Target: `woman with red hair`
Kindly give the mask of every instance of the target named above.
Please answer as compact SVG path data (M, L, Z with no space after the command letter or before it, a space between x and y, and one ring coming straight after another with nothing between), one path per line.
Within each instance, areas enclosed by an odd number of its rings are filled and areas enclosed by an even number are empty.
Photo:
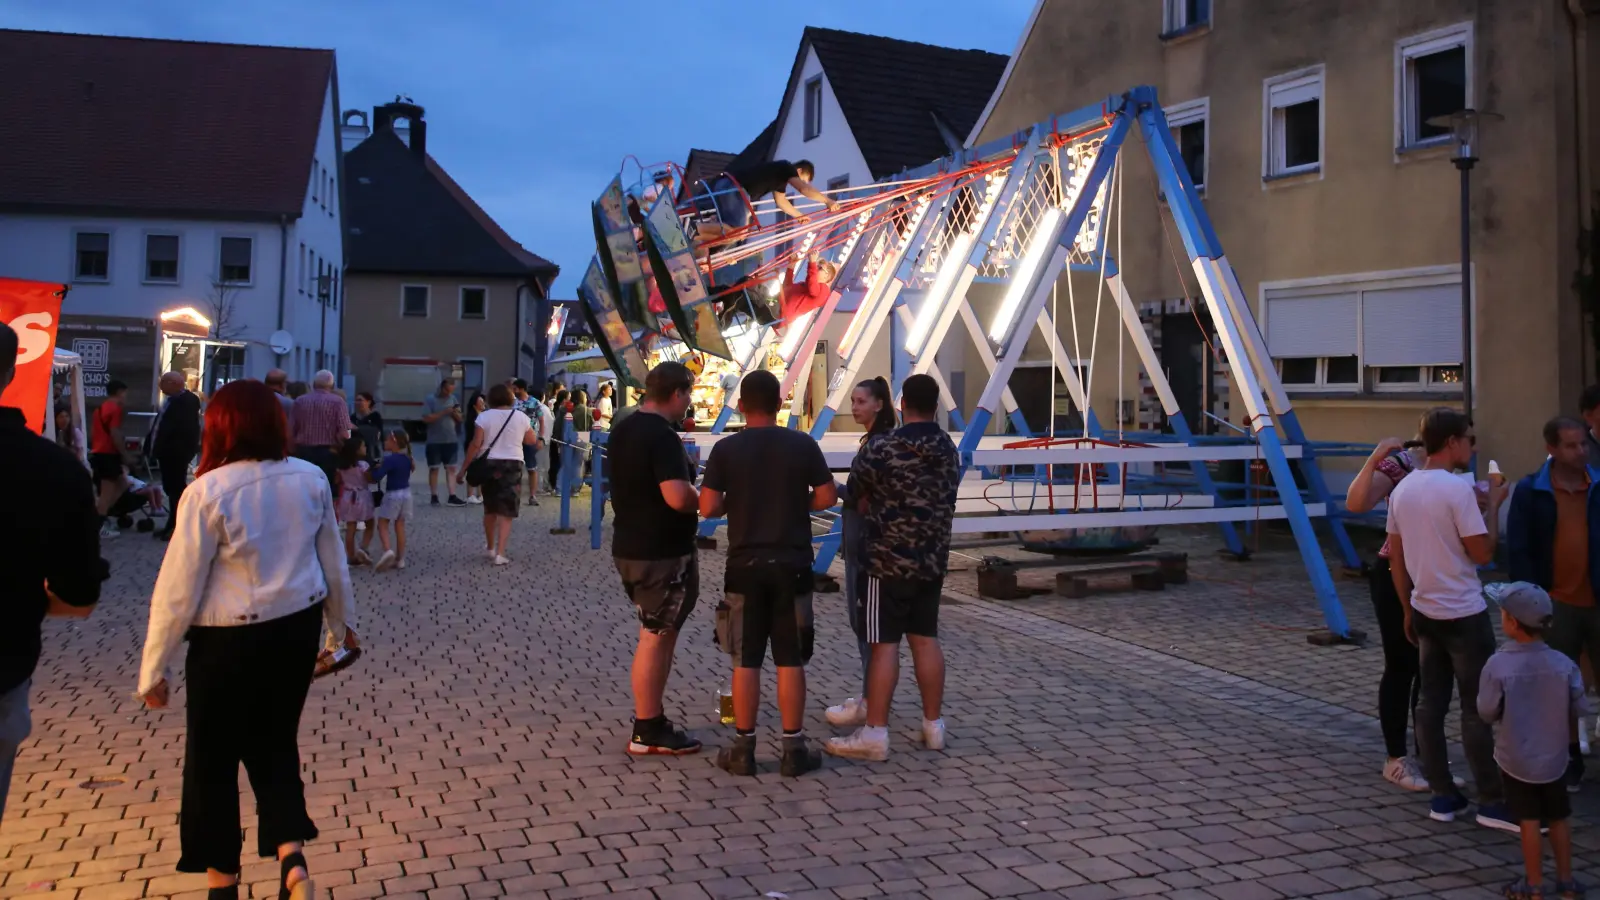
M237 900L242 844L237 777L241 762L257 799L259 855L281 860L281 897L309 898L312 888L302 849L318 832L307 813L297 743L298 726L316 661L324 619L332 648L346 643L352 591L328 480L317 466L288 456L287 420L276 395L261 382L239 380L219 389L207 405L198 477L186 491L153 593L138 690L149 708L164 708L169 700L170 664L186 638L187 731L181 803L179 872L207 872L210 900Z

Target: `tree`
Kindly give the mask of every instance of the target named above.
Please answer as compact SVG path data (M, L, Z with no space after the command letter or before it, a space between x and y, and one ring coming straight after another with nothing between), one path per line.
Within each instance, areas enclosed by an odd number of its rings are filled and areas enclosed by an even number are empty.
M212 339L223 341L230 341L238 339L244 331L244 325L239 321L238 308L238 288L234 284L214 278L205 300L211 322Z

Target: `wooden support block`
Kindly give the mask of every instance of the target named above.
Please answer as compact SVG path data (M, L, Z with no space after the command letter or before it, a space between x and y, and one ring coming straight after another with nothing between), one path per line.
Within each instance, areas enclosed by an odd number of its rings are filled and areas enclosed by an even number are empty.
M1060 596L1072 599L1082 599L1088 595L1088 583L1087 579L1068 572L1057 573L1056 580L1056 593Z
M1166 557L1159 560L1158 567L1158 572L1165 582L1169 584L1188 584L1187 565L1187 556L1180 555L1175 557Z
M1015 600L1027 595L1018 589L1016 568L1009 566L991 566L987 564L979 567L977 574L978 582L978 590L981 597L1002 600Z
M1137 589L1151 591L1163 591L1167 582L1159 571L1141 571L1130 573L1133 587Z
M698 549L709 550L713 550L717 549L718 543L716 537L696 537L695 543Z

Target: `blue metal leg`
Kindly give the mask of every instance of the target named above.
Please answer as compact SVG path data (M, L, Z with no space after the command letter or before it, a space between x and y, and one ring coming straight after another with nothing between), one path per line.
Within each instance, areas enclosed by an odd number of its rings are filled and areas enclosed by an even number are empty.
M1205 462L1196 460L1190 464L1196 482L1200 489L1211 495L1219 506L1223 505L1223 500L1210 475ZM1226 522L1219 524L1227 550L1236 557L1243 557L1245 548L1234 523ZM1192 444L1193 435L1182 413L1178 411L1168 418L1175 434L1185 442Z
M1345 565L1351 568L1360 568L1361 562L1360 557L1346 529L1342 515L1335 512L1336 504L1311 447L1293 410L1277 415L1276 421L1281 424L1289 443L1302 446L1302 456L1300 466L1310 492L1316 501L1326 504L1328 522Z
M826 406L818 412L810 433L814 439L819 439L827 432L837 412L831 407Z
M951 408L949 412L949 426L951 430L960 431L965 428L965 421L959 409L955 408Z
M603 487L605 483L603 471L605 456L600 450L602 445L595 441L592 445L591 482L590 539L591 549L599 549L601 545L601 534L603 525L605 494Z
M575 428L569 419L563 427L562 464L558 481L558 489L560 493L560 509L559 526L563 533L571 533L571 499L573 480L573 470L577 462L573 446L575 439Z
M1303 501L1276 430L1269 425L1257 433L1264 459L1278 488L1277 493L1299 548L1329 631L1340 638L1349 638L1349 627L1331 575Z
M842 539L841 530L831 530L828 534L821 536L816 549L813 570L816 574L825 574L828 570L840 550Z
M710 430L710 433L717 434L722 433L731 419L734 411L734 407L725 405L719 413Z

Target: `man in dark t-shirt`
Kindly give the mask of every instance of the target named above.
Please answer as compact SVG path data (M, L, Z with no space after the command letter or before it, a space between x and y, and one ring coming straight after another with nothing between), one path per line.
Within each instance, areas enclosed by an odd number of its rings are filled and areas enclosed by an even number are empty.
M760 369L743 378L738 404L747 428L715 444L708 460L700 498L700 513L707 518L727 515L729 540L724 603L717 608L716 635L720 647L732 657L735 669L732 689L736 734L733 745L720 751L717 765L733 774L755 775L755 729L760 699L760 673L769 640L778 674L778 701L783 729L782 774L793 777L821 767L820 757L807 746L803 733L805 701L805 663L809 661L814 641L811 592L813 563L811 512L830 508L837 500L832 474L817 443L807 434L778 426L775 419L781 401L779 380L771 373Z
M698 562L695 551L698 497L694 484L695 473L673 424L682 419L690 404L693 377L685 366L665 361L647 375L645 397L637 412L614 425L606 445L610 498L614 512L613 557L624 588L637 611L641 627L631 675L636 717L628 752L637 755L662 754L679 755L697 752L702 744L666 718L661 700L671 670L677 636L698 600Z
M814 187L815 169L810 161L773 160L731 169L698 185L695 194L696 207L703 213L715 213L718 222L700 222L696 236L696 242L704 243L744 229L749 223L751 205L771 194L779 210L791 218L802 219L806 217L787 197L787 189L792 187L800 194L823 205L830 213L838 210L839 204Z

